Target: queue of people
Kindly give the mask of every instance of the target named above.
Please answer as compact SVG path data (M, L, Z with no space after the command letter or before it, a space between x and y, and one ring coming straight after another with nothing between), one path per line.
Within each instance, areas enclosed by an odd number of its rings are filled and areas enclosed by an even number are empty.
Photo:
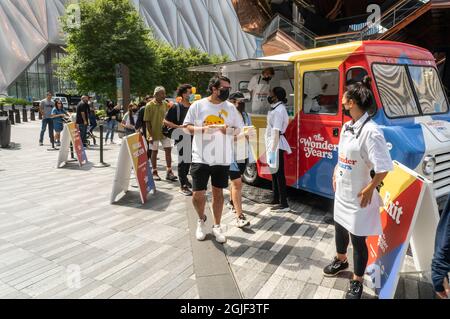
M245 97L241 92L231 93L231 80L224 76L215 76L210 81L208 88L209 96L195 102L192 84L183 84L177 90L177 102L171 105L166 101L166 89L160 86L155 89L153 96L148 96L140 104L130 103L122 122L127 135L139 132L146 138L154 181L161 181L157 168L158 147L164 148L166 167L166 181L179 181L181 195L192 196L192 202L198 217L195 238L202 242L210 231L218 243L225 243L227 239L221 225L224 203L223 190L230 187L230 201L226 204L235 217L234 222L236 227L242 228L250 225L242 209L242 177L249 161L253 160L248 139L256 134L249 115L245 109ZM353 119L343 125L338 149L339 159L333 174L333 187L335 191L334 211L336 255L332 257L332 262L323 269L323 276L333 277L350 267L346 252L351 241L353 248L353 273L346 296L347 299L360 299L363 293L363 280L368 259L366 240L367 236L382 235L382 229L379 208L384 204L377 190L393 166L383 133L369 115L373 97L370 88L370 78L366 76L361 82L348 83L342 99L343 112ZM289 121L286 105L288 96L282 87L266 88L275 72L269 68L254 80L252 94L261 103L263 94L268 105L265 141L267 162L272 176L272 212L289 212L290 208L287 200L286 181L284 166L286 154L290 154L292 150L285 136ZM440 297L446 297L449 292L447 274L450 267L448 256L443 250L448 249L450 219L446 213L446 225L440 226L438 236L442 237L445 244L436 244L440 252L435 254L433 262L433 281ZM40 144L47 126L55 132L56 143L60 143L60 135L64 113L61 102L53 103L50 95L40 103L43 116ZM77 107L77 122L84 142L92 110L86 95ZM114 134L120 109L109 100L107 104L107 133L104 141L114 143ZM205 211L209 183L212 194L213 227L209 231L206 226L207 215ZM172 145L177 146L178 158L178 177L172 172ZM236 145L244 145L245 152L239 156ZM188 177L190 172L192 183Z

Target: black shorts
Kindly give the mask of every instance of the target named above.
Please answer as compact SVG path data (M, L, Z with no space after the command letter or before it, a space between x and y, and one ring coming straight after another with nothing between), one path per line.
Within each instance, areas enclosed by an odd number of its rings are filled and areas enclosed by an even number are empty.
M206 191L210 176L211 178L211 183L213 187L219 188L223 189L228 187L228 176L229 166L210 166L206 164L192 163L191 166L191 174L193 182L193 191Z
M234 171L230 170L229 172L229 176L231 181L241 178L244 173L245 170L247 165L247 162L243 163L237 163L239 170L240 171Z

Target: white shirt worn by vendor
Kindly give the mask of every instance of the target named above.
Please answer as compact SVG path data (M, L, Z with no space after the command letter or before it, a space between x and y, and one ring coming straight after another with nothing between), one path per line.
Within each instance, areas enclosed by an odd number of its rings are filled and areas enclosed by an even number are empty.
M285 106L282 102L278 102L271 106L271 110L269 112L267 116L267 124L265 138L266 151L271 151L273 147L274 140L275 134L278 134L278 131L281 134L278 146L275 151L278 153L278 150L284 150L289 154L293 153L284 135L288 126L289 122L289 117Z
M363 209L360 204L361 199L358 195L371 181L370 171L373 170L377 173L383 173L393 170L393 163L383 133L378 127L376 123L369 119L367 113L355 123L347 122L343 127L340 138L338 164L335 171L336 185L336 189L334 207L334 220L354 235L361 236L382 235L382 228L380 216L380 209L383 205L382 199L377 190L374 190L373 196L370 204Z
M197 163L206 164L212 166L218 165L223 166L229 166L233 161L233 145L234 141L233 130L229 130L228 134L225 135L217 129L214 133L202 133L199 132L194 135L192 149L192 162ZM197 127L226 124L229 128L237 128L241 129L243 125L242 119L234 105L227 101L219 104L214 104L209 101L207 97L194 103L189 109L184 121L184 125L193 125Z
M261 114L266 113L269 107L268 96L269 98L271 87L269 81L265 81L262 75L254 75L250 81L247 87L249 91L253 91L252 102L252 113Z

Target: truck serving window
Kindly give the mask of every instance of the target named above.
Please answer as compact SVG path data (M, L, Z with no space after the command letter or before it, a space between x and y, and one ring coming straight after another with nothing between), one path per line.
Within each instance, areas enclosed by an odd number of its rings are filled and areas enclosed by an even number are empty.
M399 117L416 116L421 114L415 99L414 94L409 81L407 71L404 65L378 64L373 64L373 72L384 109L388 117L394 118Z
M307 72L304 74L303 89L304 96L303 103L303 112L307 114L338 114L339 96L339 71L335 70L324 70L322 71Z
M433 67L413 66L409 66L409 69L414 87L416 93L420 103L420 107L424 115L427 115L437 113L444 113L448 111L448 105L440 82L436 71Z

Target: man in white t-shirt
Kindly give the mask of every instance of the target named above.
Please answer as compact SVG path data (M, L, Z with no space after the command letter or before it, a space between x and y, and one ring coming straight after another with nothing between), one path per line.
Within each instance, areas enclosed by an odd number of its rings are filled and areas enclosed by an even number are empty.
M233 161L233 150L234 136L238 135L243 126L243 122L235 107L227 101L231 88L229 78L218 76L211 79L209 86L210 96L196 102L190 107L185 119L184 124L193 136L191 174L193 182L193 204L199 216L196 234L196 238L200 241L204 240L206 236L205 221L206 192L208 183L211 178L213 200L212 201L214 219L213 234L219 243L226 243L226 238L222 232L220 225L224 202L223 189L228 187L228 173L230 165Z
M251 113L258 114L265 114L269 111L270 105L267 100L270 94L271 87L270 82L274 76L275 72L274 68L270 67L264 69L260 75L253 76L248 85L248 89L250 92L252 99L252 106Z

